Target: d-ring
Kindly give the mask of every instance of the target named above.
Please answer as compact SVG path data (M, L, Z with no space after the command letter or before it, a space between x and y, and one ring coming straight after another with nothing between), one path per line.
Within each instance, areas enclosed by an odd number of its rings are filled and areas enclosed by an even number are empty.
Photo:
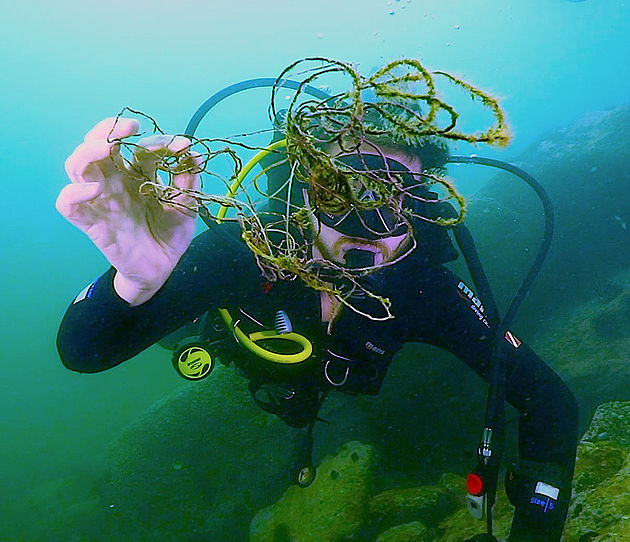
M333 381L328 373L328 367L332 360L328 360L325 365L324 370L324 374L327 380L332 386L337 387L343 386L346 382L349 374L350 368L349 364L347 364L344 376L341 382L337 382Z

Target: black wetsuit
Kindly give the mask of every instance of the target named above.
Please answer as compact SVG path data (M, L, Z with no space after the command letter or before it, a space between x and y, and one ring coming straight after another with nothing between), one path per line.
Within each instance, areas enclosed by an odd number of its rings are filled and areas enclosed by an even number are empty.
M319 294L303 285L302 281L266 283L250 252L242 244L232 226L224 224L197 237L161 290L148 302L133 309L113 292L113 269L103 275L69 307L59 330L58 347L64 365L78 372L101 372L128 359L204 313L215 314L218 307L228 307L244 326L273 328L276 311L285 310L295 331L309 338L315 346L312 358L300 366L283 371L260 369L265 365L240 347L240 367L250 379L253 395L268 380L296 391L297 404L307 411L318 393L326 387L350 392L377 393L392 357L406 342L418 341L442 347L457 356L487 381L490 370L492 325L472 289L445 267L433 262L422 247L394 266L382 269L364 279L368 288L391 298L394 319L374 322L345 308L334 324L330 336L321 320ZM517 510L510 540L559 540L567 506L577 440L577 409L575 399L564 383L525 343L506 349L507 379L506 398L519 412L519 453L523 465L557 465L562 476L545 480L561 490L559 501L550 507L548 499L535 497L533 484L545 478L536 468L522 468L512 485L511 498ZM236 356L233 337L224 330L216 345L222 357ZM294 425L303 425L309 414L289 410L276 412ZM355 299L358 308L375 308L367 300Z

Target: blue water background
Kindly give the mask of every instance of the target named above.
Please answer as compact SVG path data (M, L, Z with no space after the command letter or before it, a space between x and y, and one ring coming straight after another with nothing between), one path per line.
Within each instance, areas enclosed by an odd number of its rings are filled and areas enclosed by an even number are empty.
M508 150L478 149L477 153L509 160L545 131L564 125L584 113L627 102L630 96L630 2L615 0L571 2L564 0L364 0L178 1L26 1L19 3L2 0L0 47L0 138L2 179L5 192L1 202L2 259L0 337L0 441L0 525L14 524L24 494L44 482L78 472L94 473L109 442L140 411L182 383L171 369L167 353L155 347L116 369L100 375L78 375L63 369L55 351L55 335L61 316L72 297L106 268L106 262L82 234L64 221L54 210L55 197L66 182L64 161L92 125L128 106L151 113L165 130L182 132L192 112L211 94L229 84L251 77L274 77L291 61L308 56L326 56L356 63L364 74L388 61L403 56L420 58L428 67L451 72L501 97L515 136ZM238 109L226 102L218 113L213 127L226 133L265 127L266 91L256 91L238 99ZM466 189L472 191L482 179L467 179Z

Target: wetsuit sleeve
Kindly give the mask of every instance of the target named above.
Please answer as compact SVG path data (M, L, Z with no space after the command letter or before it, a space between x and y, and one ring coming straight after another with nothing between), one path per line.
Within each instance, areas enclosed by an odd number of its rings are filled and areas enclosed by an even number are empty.
M57 339L57 347L62 361L67 368L80 372L99 372L112 367L134 356L165 336L209 310L240 299L260 280L260 274L253 257L227 224L207 231L195 238L167 281L151 300L137 307L132 307L117 295L113 287L114 269L110 269L78 295L68 309L61 323Z
M516 508L510 541L538 541L553 542L560 539L569 501L578 435L577 403L571 391L556 373L519 338L512 336L508 339L500 338L504 343L501 350L506 368L506 400L519 411L519 460L521 464L558 466L563 482L555 509L539 505L548 502L543 498L537 498L526 491L514 503ZM414 292L399 301L409 334L408 339L424 342L449 350L487 381L490 374L491 366L493 327L498 323L490 321L482 302L471 288L445 268L427 266L413 274L419 279L413 284Z

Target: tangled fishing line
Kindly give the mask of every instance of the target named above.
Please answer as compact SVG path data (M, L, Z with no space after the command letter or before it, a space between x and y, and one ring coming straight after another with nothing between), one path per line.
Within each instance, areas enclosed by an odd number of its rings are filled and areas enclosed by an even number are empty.
M419 220L446 227L462 222L465 211L465 201L439 167L403 173L388 166L387 149L402 149L407 155L429 143L446 153L445 141L454 140L504 146L510 138L503 114L496 99L469 84L445 72L427 70L418 60L404 59L391 62L365 78L351 64L324 58L308 58L293 63L281 73L272 89L269 111L275 133L282 137L266 148L245 144L241 137L205 139L187 136L191 144L178 153L154 152L152 158L157 165L156 178L149 178L133 159L134 152L151 153L133 141L136 136L114 140L132 156L123 160L128 172L137 178L141 193L167 206L181 207L214 221L238 221L244 242L254 255L264 277L269 281L301 279L307 286L330 295L340 307L345 306L373 320L392 319L389 299L362 285L361 277L404 258L416 248L413 223ZM320 225L316 217L322 213L338 219L353 213L373 238L381 239L392 235L394 231L404 231L408 239L403 252L390 261L359 268L351 268L325 257L313 249L317 243ZM459 114L437 94L436 82L441 78L461 89L488 109L494 118L494 124L483 132L468 134L458 128ZM201 173L220 180L226 186L224 196L174 186L173 176L186 173ZM326 99L314 99L304 90L332 77L341 78L344 89ZM377 231L364 218L366 212L386 210L393 219L389 226ZM288 105L280 109L279 90L286 79L299 80L299 86ZM231 174L227 177L218 174L212 164L218 156L227 156L231 164ZM457 212L455 217L425 211L435 204L450 202ZM274 168L286 168L287 178L276 184L261 182L265 176L271 178ZM377 313L360 308L354 300L368 297L381 307ZM166 135L152 118L140 112L125 108L118 117L130 112L150 120L154 134ZM266 155L275 159L248 180L249 170ZM244 166L238 151L259 151L253 164ZM381 158L380 167L367 168L368 156ZM302 187L303 197L295 197L297 187ZM343 159L354 155L354 162ZM163 181L157 172L169 178Z

